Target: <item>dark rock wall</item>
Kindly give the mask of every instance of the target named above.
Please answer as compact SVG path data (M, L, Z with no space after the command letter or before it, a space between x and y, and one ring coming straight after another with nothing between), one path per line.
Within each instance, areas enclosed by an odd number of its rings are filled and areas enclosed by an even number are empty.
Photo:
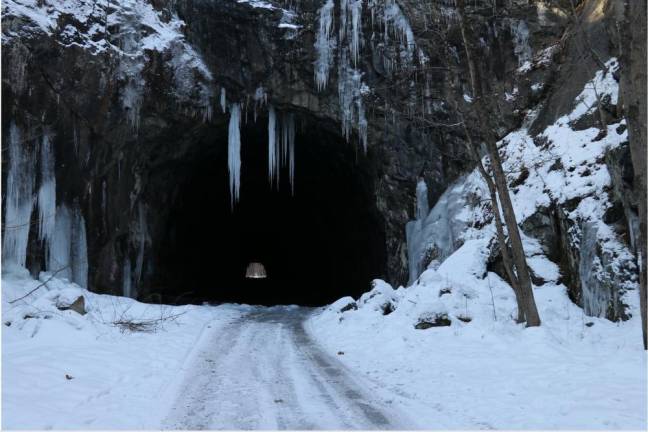
M180 191L168 175L187 161L206 152L226 152L227 114L220 111L220 95L223 88L228 101L240 102L248 114L268 108L253 97L261 88L266 100L282 111L302 114L317 121L332 133L342 135L336 50L328 87L318 92L313 79L314 47L322 1L274 2L275 6L293 7L295 30L277 25L286 18L280 9L255 8L246 2L203 0L150 0L162 23L173 22L174 14L183 22L184 39L159 48L142 47L138 55L126 56L116 49L89 49L88 41L108 40L125 50L156 31L145 23L118 19L116 25L102 27L103 33L84 37L92 23L100 23L110 11L93 12L86 21L62 13L57 19L57 29L48 35L33 27L25 17L3 13L3 66L3 139L12 121L34 139L44 131L52 135L56 154L57 202L78 205L85 217L88 235L89 288L103 292L122 293L126 261L130 263L132 283L144 294L151 277L156 240L165 228L166 209ZM368 125L368 143L372 156L375 204L384 221L387 279L394 284L406 283L408 277L404 225L413 218L415 180L422 175L429 186L431 204L435 202L447 185L472 166L464 152L464 141L450 102L467 92L467 72L451 0L402 0L397 3L407 18L416 40L415 56L408 65L395 59L396 67L385 67L386 60L402 58L403 38L391 33L364 2L358 69L368 90L362 94ZM570 32L569 1L480 0L470 2L468 13L488 55L480 66L482 85L497 101L498 131L503 135L519 126L529 109L540 108L534 129L550 123L567 110L575 93L590 76ZM603 18L586 27L587 32L603 59L617 52L610 2L576 2L583 15L605 3ZM340 2L335 4L332 34L339 32ZM515 73L527 60L531 71L525 74ZM358 129L354 128L349 145L358 145ZM190 62L197 55L207 72ZM372 1L377 10L386 2ZM536 83L543 83L541 91L533 90ZM41 255L34 246L29 255Z

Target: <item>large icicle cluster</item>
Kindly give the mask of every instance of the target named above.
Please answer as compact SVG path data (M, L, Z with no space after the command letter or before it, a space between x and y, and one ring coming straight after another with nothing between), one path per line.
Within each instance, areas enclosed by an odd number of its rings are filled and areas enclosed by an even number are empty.
M325 89L328 83L329 73L333 58L333 53L335 46L335 42L331 37L333 22L333 18L334 0L327 0L320 10L319 25L319 30L316 36L315 46L317 57L314 68L315 74L315 80L318 91Z
M8 147L9 164L7 177L4 220L3 261L5 265L16 265L24 268L26 262L26 256L33 202L33 192L35 173L35 162L25 142L19 129L15 124L11 123L9 132Z
M295 154L295 118L293 113L281 113L278 117L274 106L269 106L268 129L268 177L271 186L275 185L279 188L279 174L282 166L288 166L289 180L292 194L294 194Z
M8 136L8 155L9 163L7 176L6 197L4 201L3 264L9 269L13 267L25 267L26 263L30 231L43 243L46 261L44 270L57 272L57 276L66 278L82 286L87 286L87 244L85 222L78 204L71 210L64 204L56 206L56 188L54 151L50 135L44 130L38 146L31 146L29 138L24 136L16 124L11 123ZM39 153L40 181L36 194L37 162L35 153ZM32 224L32 213L34 204L38 204L38 219L36 224Z
M316 60L314 66L314 77L317 90L322 91L327 87L331 68L334 62L334 52L338 52L338 91L342 132L348 141L353 129L357 131L363 150L367 150L367 123L363 97L369 90L362 80L360 54L362 47L362 14L363 0L339 0L339 19L337 39L333 31L335 0L326 0L319 12L319 24L315 42ZM395 41L399 54L399 63L408 67L413 63L416 48L413 31L406 17L395 0L370 0L368 4L372 17L372 27L377 24L383 35L383 42L386 46ZM383 55L383 62L386 70L390 73L398 66L393 59ZM380 14L381 18L379 23L375 22L375 14ZM371 40L377 39L373 33Z
M87 260L87 242L85 225L85 221L80 210L76 204L71 211L65 204L57 206L55 228L51 241L47 255L47 271L56 272L57 277L66 278L82 286L87 286L88 263Z

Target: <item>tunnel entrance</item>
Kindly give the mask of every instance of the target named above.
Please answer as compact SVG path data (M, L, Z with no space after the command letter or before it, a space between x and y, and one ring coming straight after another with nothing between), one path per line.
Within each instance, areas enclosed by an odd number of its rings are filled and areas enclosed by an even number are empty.
M299 117L297 121L295 145L295 178L293 195L288 179L288 169L281 168L279 188L271 187L268 180L268 145L267 118L241 124L241 178L240 201L231 209L226 153L227 137L220 130L215 142L201 144L200 149L177 165L177 173L168 179L177 191L168 204L168 214L157 252L151 292L172 303L203 302L230 302L267 305L294 304L313 306L326 304L346 295L356 296L368 290L371 279L384 277L386 264L384 224L375 204L374 190L375 172L371 154L363 155L362 151L316 121ZM267 278L246 278L246 269L251 262L262 263L267 273Z

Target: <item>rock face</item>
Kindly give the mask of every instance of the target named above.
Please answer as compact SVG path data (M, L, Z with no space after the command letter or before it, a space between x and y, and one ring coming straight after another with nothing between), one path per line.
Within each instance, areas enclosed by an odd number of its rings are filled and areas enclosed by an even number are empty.
M450 102L467 93L467 70L452 1L380 0L249 1L243 0L131 0L114 3L90 1L9 0L3 3L3 140L24 151L9 154L10 163L24 153L23 165L29 167L31 187L17 192L16 222L27 221L27 228L20 231L28 244L24 258L11 256L34 271L75 266L69 277L95 290L143 298L152 291L171 206L183 192L175 177L191 172L202 158L226 159L230 104L240 104L244 116L268 122L269 108L294 116L303 129L317 128L358 148L357 169L383 229L385 279L397 285L409 281L405 224L414 217L416 180L421 176L427 182L429 203L434 204L453 181L473 167L464 153L464 139ZM578 15L599 14L602 20L582 20L583 32L575 32L568 3L515 0L506 2L475 1L467 11L487 53L481 78L497 102L498 128L502 136L519 127L532 109L538 113L531 127L539 131L564 114L594 67L594 60L580 61L578 37L585 37L604 60L617 53L614 1L578 1ZM627 150L620 150L610 158L620 209L609 216L634 233L630 213L638 200L623 192L637 188L628 180ZM53 237L60 229L43 224L48 214L68 212L70 225L85 227L84 238ZM4 169L3 184L11 186L11 173ZM572 266L566 266L565 277L575 277ZM38 195L33 213L27 202ZM548 242L564 240L557 232ZM53 165L45 157L51 146Z

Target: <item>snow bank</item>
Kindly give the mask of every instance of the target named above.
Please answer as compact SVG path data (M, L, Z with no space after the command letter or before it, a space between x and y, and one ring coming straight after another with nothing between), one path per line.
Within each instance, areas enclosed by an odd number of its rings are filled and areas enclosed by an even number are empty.
M570 300L567 287L561 284L559 265L549 260L547 246L525 232L521 233L529 266L542 283L533 289L543 326L530 329L514 322L517 315L515 296L510 286L486 265L492 259L495 234L487 189L477 169L452 184L428 213L421 214L426 205L417 206L417 219L408 224L407 238L411 272L410 287L394 289L383 281L374 281L374 288L357 300L346 298L316 312L307 323L308 332L331 353L344 352L340 359L356 374L365 377L384 401L415 415L421 428L452 429L504 428L509 429L646 429L646 354L642 347L634 257L615 229L604 222L604 214L613 204L611 177L605 162L606 153L625 144L627 137L624 121L608 125L603 134L599 129L578 127L579 120L595 114L597 95L617 104L618 86L612 75L618 66L615 59L609 60L606 71L598 71L575 101L572 110L534 138L525 127L509 134L499 144L516 214L520 225L549 207L561 209L568 226L569 252L577 254L582 308ZM628 321L613 322L603 318L613 296L618 295L631 317ZM417 202L423 204L425 184L417 186Z
M215 328L242 314L245 308L236 306L170 306L145 304L123 297L95 294L65 280L50 278L51 274L41 273L40 281L32 279L26 272L13 272L2 276L2 429L158 429L170 403L174 400L183 376L183 366L195 347L200 345L200 336L207 326ZM66 308L80 296L84 297L87 314L83 315ZM144 323L138 331L130 331L126 325L116 325L120 322ZM47 284L23 300L10 304L12 300L20 298L47 280Z
M374 288L356 302L357 308L340 309L354 300L346 297L330 307L319 309L306 324L307 331L332 355L341 351L345 355L337 357L357 376L363 378L382 400L409 414L421 428L460 429L496 428L501 429L640 429L646 426L646 355L642 348L640 323L636 318L623 323L614 323L602 318L589 317L567 297L565 286L548 283L534 291L543 323L540 328L528 328L514 322L516 308L514 295L509 285L495 274L486 272L485 261L488 251L488 240L474 239L466 242L437 268L424 271L412 287L393 289L383 281L376 281ZM388 300L393 310L386 314L381 306ZM419 322L434 322L439 326L416 327ZM447 317L451 325L444 325L440 317Z

